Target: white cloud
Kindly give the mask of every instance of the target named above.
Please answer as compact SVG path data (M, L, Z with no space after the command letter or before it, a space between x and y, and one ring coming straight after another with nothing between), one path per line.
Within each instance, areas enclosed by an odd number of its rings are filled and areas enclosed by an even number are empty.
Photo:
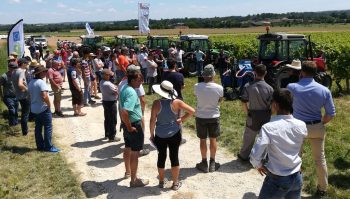
M69 8L68 10L72 12L82 12L82 10L75 8Z
M103 9L99 8L98 9L97 7L96 12L103 12Z
M57 3L57 7L60 8L66 8L67 6L65 4L61 3Z
M109 12L116 13L118 11L114 8L109 8L107 11Z

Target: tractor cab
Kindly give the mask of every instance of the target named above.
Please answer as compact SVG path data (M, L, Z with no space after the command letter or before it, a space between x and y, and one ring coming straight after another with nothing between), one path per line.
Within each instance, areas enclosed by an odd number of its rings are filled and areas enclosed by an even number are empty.
M148 47L150 51L156 50L158 47L163 51L163 55L167 57L168 49L170 48L170 44L171 42L168 36L148 36L147 41L147 47Z
M195 51L196 47L198 46L200 50L204 52L208 52L210 50L210 46L211 46L207 35L200 35L191 34L187 35L181 35L180 37L180 41L182 49L186 52L191 52Z
M83 35L79 37L82 39L82 45L92 46L96 46L96 44L102 42L103 39L102 36L96 35Z
M119 35L115 36L115 41L116 45L120 47L124 46L130 48L136 48L138 43L138 40L132 36L128 35Z
M104 41L102 36L96 35L83 35L79 37L82 39L82 43L79 45L77 45L78 51L80 55L81 56L86 53L89 53L94 52L99 48L101 48L103 51L106 47L107 49L107 45L103 43Z

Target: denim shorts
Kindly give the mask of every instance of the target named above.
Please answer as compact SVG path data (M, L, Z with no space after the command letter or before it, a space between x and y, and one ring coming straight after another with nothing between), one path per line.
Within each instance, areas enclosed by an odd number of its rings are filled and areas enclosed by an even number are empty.
M144 139L144 134L143 132L141 120L133 123L131 123L131 126L136 128L137 131L133 132L128 132L128 131L125 125L121 125L123 126L124 133L123 134L125 144L125 148L131 148L132 151L139 151L143 149Z

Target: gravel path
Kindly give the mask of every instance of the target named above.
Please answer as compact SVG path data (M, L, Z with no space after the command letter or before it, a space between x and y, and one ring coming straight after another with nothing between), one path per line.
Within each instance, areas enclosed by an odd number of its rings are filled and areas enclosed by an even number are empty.
M182 187L176 192L169 189L162 189L158 188L157 169L156 165L157 153L149 144L149 139L148 123L150 112L146 108L146 118L145 147L153 150L150 154L139 159L139 166L138 175L143 178L147 178L151 181L147 187L133 189L129 188L129 180L124 180L124 166L122 156L122 151L124 146L123 139L118 142L108 142L101 139L104 137L103 120L103 109L100 101L95 105L91 107L84 107L83 110L88 115L84 117L73 117L73 111L71 107L71 94L69 90L65 90L63 95L62 108L66 118L54 118L54 137L56 145L62 148L62 154L65 156L73 171L78 174L81 186L87 198L113 198L128 199L139 198L186 199L195 198L202 199L211 198L226 199L241 198L257 198L263 179L257 172L248 165L243 164L237 160L234 156L221 148L219 148L216 159L222 166L217 172L204 174L194 168L196 163L200 161L199 140L188 129L184 129L184 137L188 142L181 146L179 154L180 164L180 179L183 183ZM171 180L170 171L170 162L167 158L166 171L167 178ZM122 138L122 134L118 131L117 136ZM68 88L67 82L63 87Z

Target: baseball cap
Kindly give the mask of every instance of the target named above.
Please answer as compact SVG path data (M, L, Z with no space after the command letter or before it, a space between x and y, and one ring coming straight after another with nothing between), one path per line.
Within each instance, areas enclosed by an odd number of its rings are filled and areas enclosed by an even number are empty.
M18 65L26 64L30 62L25 58L20 58L18 61Z
M127 69L127 73L128 73L136 71L140 71L140 66L137 66L133 64L132 64L128 66Z
M211 77L215 76L215 70L213 65L211 64L209 64L205 66L203 70L202 75L204 77Z

